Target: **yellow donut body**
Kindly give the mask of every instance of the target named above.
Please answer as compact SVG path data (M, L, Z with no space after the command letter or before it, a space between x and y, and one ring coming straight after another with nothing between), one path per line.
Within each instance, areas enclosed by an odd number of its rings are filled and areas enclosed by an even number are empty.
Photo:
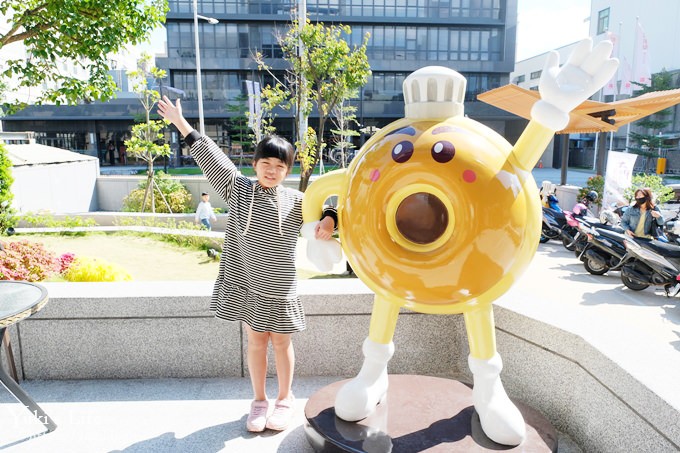
M384 128L367 142L348 168L343 193L339 194L339 215L341 244L354 271L375 292L396 304L422 313L460 313L491 302L507 291L527 267L536 250L540 233L541 211L537 187L530 173L513 166L512 146L502 137L484 125L462 116L441 120L398 120Z

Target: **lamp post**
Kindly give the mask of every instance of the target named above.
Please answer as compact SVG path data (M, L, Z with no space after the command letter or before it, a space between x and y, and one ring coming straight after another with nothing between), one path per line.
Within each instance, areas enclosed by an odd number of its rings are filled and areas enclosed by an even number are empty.
M211 24L216 24L220 21L216 19L199 15L198 12L197 0L193 0L194 27L195 37L194 35L195 47L195 54L197 78L197 96L198 104L199 126L199 132L204 135L205 133L204 115L203 110L202 87L201 75L200 56L198 21L199 18L207 21Z

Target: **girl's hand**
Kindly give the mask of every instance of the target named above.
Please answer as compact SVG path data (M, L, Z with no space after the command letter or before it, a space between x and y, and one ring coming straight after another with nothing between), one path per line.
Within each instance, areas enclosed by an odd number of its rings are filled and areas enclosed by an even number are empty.
M652 216L652 217L657 218L661 217L661 214L658 212L653 210L651 211L650 212Z
M184 138L191 133L193 129L183 116L182 111L181 103L179 99L176 100L175 105L167 96L163 96L163 98L158 101L157 108L160 115L165 119L169 121L177 127Z
M334 227L334 221L332 217L328 216L319 221L315 228L315 238L319 240L329 240L332 238Z
M631 237L634 237L634 233L630 230L626 230L625 233L627 235Z

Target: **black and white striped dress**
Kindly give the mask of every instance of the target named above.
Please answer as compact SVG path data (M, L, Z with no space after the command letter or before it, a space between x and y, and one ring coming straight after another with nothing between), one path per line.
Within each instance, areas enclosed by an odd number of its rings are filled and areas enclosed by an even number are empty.
M304 330L306 326L304 310L297 293L297 283L295 263L297 241L302 223L302 193L296 190L283 187L266 188L242 175L231 161L212 140L193 131L186 139L191 148L191 153L214 189L226 202L229 209L219 271L211 299L210 310L219 318L231 321L243 321L257 332L291 333Z

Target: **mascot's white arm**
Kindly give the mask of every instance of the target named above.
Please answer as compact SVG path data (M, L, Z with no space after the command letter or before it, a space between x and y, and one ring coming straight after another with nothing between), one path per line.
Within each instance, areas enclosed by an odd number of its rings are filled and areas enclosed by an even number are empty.
M539 83L539 91L541 95L541 100L535 103L531 112L531 118L554 131L564 130L569 121L569 112L591 96L612 78L618 67L618 60L610 57L612 46L611 41L603 41L592 48L592 39L588 38L579 42L565 64L560 68L559 63L559 54L555 51L549 52Z
M555 51L549 52L539 83L540 100L533 105L531 112L531 121L513 148L513 153L517 164L522 168L529 170L537 163L555 132L562 130L569 124L569 113L607 83L615 73L618 66L618 60L610 57L612 46L611 41L602 41L593 48L591 39L587 38L579 42L564 65L559 67L559 54Z
M305 222L301 229L301 236L307 240L307 249L306 247L307 258L322 272L331 272L334 264L340 262L342 258L342 252L340 244L337 240L333 239L327 240L320 240L315 238L315 229L319 221Z

